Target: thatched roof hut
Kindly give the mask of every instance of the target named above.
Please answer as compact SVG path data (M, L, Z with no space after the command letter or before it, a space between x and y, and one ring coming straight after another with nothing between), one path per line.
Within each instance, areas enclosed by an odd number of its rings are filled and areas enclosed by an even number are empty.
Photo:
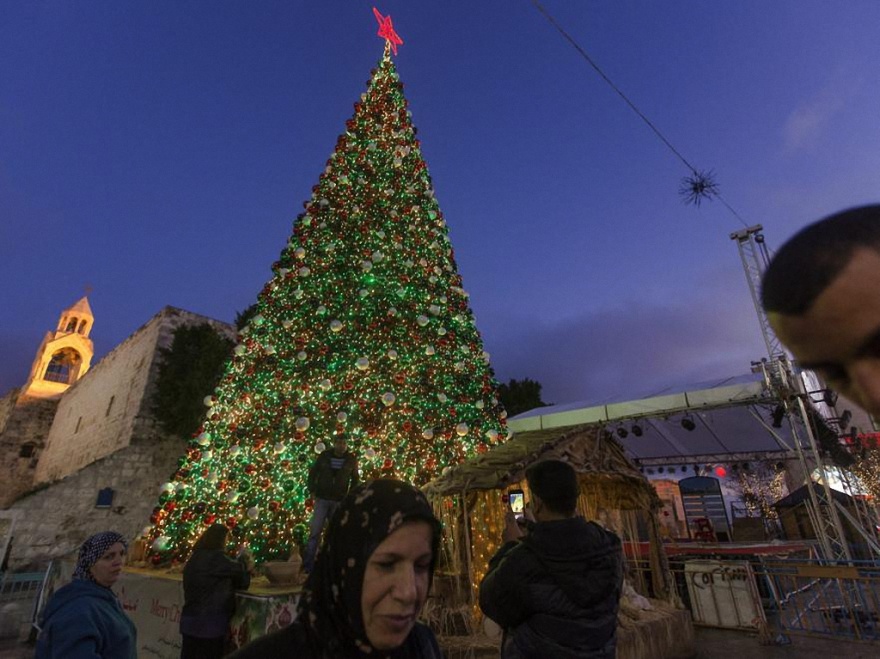
M648 539L651 547L647 580L643 571L629 577L643 595L671 602L675 595L662 546L656 515L660 502L653 487L627 458L622 447L605 428L603 424L587 424L572 427L519 433L509 441L448 470L424 488L447 528L445 552L447 573L467 576L469 601L479 617L476 593L490 559L500 546L507 508L505 494L508 488L514 486L527 490L525 471L531 464L546 459L559 459L570 463L578 473L580 488L578 511L587 518L602 523L616 532L624 540Z

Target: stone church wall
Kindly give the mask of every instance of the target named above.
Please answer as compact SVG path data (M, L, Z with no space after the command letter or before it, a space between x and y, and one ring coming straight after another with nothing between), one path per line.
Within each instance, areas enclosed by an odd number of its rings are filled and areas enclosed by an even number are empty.
M21 512L16 524L10 563L11 570L29 570L44 567L50 559L66 555L77 550L82 541L92 533L107 530L116 530L130 540L137 536L149 522L149 517L158 500L159 488L176 469L178 460L184 454L186 442L176 438L165 438L149 443L129 446L91 464L58 482L20 498L10 508ZM114 491L111 507L96 508L98 491L111 487Z
M87 465L135 442L149 442L162 436L152 412L152 398L159 366L158 349L170 346L174 331L182 325L209 323L217 330L227 335L235 333L229 325L206 317L170 307L166 307L106 356L91 371L68 390L62 398L44 450L36 469L36 484L49 483L73 473Z
M47 440L58 405L58 400L36 397L21 393L17 390L7 395L0 404L0 415L5 416L3 427L0 433L0 473L3 477L0 481L0 508L6 507L18 496L32 487L34 480L34 474L38 459Z

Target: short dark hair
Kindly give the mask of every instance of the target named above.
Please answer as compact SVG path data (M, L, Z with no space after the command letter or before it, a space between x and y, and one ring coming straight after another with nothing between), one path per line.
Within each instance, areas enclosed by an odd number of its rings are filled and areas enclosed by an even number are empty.
M209 550L224 549L229 529L224 524L211 524L203 533L194 546L194 550Z
M764 311L788 315L801 315L808 311L815 301L849 263L854 253L860 249L869 249L880 253L880 205L870 205L849 209L824 218L804 228L783 245L773 258L763 277L761 295Z
M541 499L552 512L563 515L570 515L575 512L578 498L578 484L576 472L570 464L559 460L544 460L527 467L526 476L530 490Z

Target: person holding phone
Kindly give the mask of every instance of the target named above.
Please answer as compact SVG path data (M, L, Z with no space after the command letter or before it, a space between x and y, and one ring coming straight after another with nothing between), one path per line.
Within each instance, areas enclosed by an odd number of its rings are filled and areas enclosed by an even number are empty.
M619 537L593 522L588 522L576 512L578 493L577 475L569 463L556 460L546 460L533 465L526 470L534 522L525 534L517 522L513 507L523 500L513 491L508 495L511 507L503 534L505 543L491 560L488 571L481 584L479 600L482 611L505 630L501 651L502 659L544 658L565 659L615 659L617 616L623 577L622 551ZM523 506L523 515L527 518L529 509Z

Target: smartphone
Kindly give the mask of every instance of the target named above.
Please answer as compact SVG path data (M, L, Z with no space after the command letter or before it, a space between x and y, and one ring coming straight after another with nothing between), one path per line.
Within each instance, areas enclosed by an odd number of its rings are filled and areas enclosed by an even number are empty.
M524 514L524 492L520 489L513 489L508 492L508 500L511 511L512 511L517 519L522 519Z

